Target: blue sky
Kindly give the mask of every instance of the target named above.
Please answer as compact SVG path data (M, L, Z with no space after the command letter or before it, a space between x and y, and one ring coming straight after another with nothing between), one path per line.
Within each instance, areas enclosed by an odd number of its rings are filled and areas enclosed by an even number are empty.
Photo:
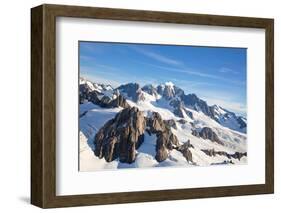
M207 101L209 105L216 104L246 116L246 60L247 50L244 48L225 48L207 47L191 46L136 44L118 43L86 42L79 42L80 58L80 75L87 78L95 82L110 84L115 87L121 84L132 82L140 83L140 85L151 84L155 85L169 81L183 89L187 93L195 93L201 98Z

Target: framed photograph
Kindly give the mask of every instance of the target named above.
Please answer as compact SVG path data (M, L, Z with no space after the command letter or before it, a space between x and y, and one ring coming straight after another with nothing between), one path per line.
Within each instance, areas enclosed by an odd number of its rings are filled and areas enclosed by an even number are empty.
M31 9L31 124L31 203L42 208L155 201L274 193L274 19L146 11L57 5L42 5Z

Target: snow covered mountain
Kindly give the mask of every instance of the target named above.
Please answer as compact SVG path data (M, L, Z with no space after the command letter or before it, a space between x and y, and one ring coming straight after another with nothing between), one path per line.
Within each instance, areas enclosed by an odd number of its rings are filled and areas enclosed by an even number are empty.
M220 164L245 164L247 160L247 119L216 105L210 106L203 100L199 98L194 94L187 94L180 88L169 82L157 86L149 85L141 86L135 83L121 85L114 89L109 85L97 84L81 78L80 85L80 171L92 171L100 169L108 169L146 167L179 166L202 166Z
M217 105L209 106L207 102L197 97L196 94L185 94L184 91L170 82L159 85L156 88L151 85L147 85L140 89L138 84L138 94L141 94L141 90L155 97L157 101L161 101L161 98L169 102L169 105L174 107L174 112L180 116L180 117L184 117L184 113L191 117L192 115L189 110L190 109L194 110L198 112L202 112L222 125L234 130L246 133L247 127L247 121L245 117L239 116L234 113L227 110ZM122 92L126 94L126 90ZM141 98L143 99L144 94Z

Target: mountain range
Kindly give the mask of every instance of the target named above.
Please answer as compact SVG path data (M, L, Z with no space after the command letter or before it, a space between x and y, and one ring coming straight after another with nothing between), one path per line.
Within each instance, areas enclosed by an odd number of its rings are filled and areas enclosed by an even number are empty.
M84 78L80 78L79 91L80 117L80 170L85 171L110 168L109 169L137 167L177 166L182 165L188 166L222 164L244 164L247 159L247 139L246 135L247 129L247 119L218 105L209 105L195 94L188 94L170 81L156 86L149 84L141 87L138 83L124 84L114 88L110 85L94 83Z

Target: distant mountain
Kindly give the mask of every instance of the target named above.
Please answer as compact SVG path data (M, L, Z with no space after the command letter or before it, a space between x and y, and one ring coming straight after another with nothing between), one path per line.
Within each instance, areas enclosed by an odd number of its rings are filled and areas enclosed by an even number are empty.
M158 85L157 88L157 90L158 94L165 98L167 100L169 100L176 97L181 97L184 93L184 91L176 86L171 82L166 82L166 83Z
M246 133L247 129L247 120L245 117L236 115L236 114L225 109L217 105L214 105L210 107L212 113L212 117L219 123L231 129Z
M128 107L128 105L124 97L120 94L118 90L113 90L113 88L109 85L100 84L96 83L93 83L89 81L84 79L80 79L79 92L79 100L80 104L84 103L89 101L99 106L107 108L120 107Z
M140 85L136 83L130 83L123 85L119 86L116 90L120 91L120 93L124 96L128 98L130 98L135 102L145 99L142 96L142 91Z
M187 94L180 88L170 82L157 85L148 84L142 87L136 83L124 84L114 88L110 85L95 83L81 77L79 88L80 117L80 170L87 171L99 168L113 168L150 167L182 165L190 166L230 164L242 164L247 162L247 119L217 105L210 106L195 94Z
M184 118L186 116L192 118L192 113L189 109L204 113L207 116L211 118L222 125L231 129L245 133L247 132L247 119L244 117L236 115L235 113L225 109L217 105L209 106L206 101L202 100L195 94L187 94L180 88L175 85L171 82L167 82L156 86L149 84L142 87L136 83L130 83L122 85L114 89L109 85L99 84L90 82L80 78L80 92L85 90L86 87L97 94L92 94L91 100L96 100L95 96L103 102L110 102L110 100L116 98L120 93L125 99L129 99L134 102L145 101L146 97L146 93L154 97L156 101L161 102L165 101L173 108L173 112L180 117ZM121 100L118 102L109 104L109 107L115 104L122 103L125 101ZM84 95L85 91L80 97Z
M162 84L156 87L154 87L151 85L143 87L142 90L156 97L162 96L165 100L170 100L170 105L174 107L174 111L179 117L184 117L184 113L191 117L192 115L188 109L192 109L198 112L202 112L222 125L235 130L240 131L245 133L247 128L247 121L244 117L236 115L235 113L225 109L217 105L209 106L207 102L197 97L196 94L188 94L186 95L182 89L169 82L168 83Z

